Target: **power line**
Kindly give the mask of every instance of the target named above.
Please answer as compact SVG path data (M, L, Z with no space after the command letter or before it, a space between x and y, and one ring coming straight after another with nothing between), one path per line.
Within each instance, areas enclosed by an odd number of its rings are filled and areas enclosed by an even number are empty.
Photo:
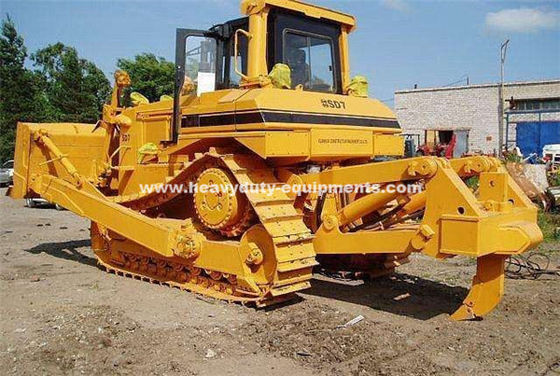
M459 80L455 81L441 87L448 87L453 86L459 83L465 82L465 80L467 85L470 83L469 76L470 75L466 74L462 76L461 77Z

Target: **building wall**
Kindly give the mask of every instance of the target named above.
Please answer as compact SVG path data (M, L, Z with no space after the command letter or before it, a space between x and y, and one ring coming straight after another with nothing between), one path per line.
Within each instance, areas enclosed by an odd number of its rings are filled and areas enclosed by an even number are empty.
M487 85L474 85L459 87L423 89L396 91L395 96L395 113L404 133L411 134L420 134L423 141L424 131L428 129L469 129L469 152L494 153L498 148L499 94L499 87L496 83ZM560 79L549 81L510 83L505 84L504 93L504 99L534 99L560 97ZM560 113L543 115L542 120L560 120ZM513 126L510 133L510 139L515 138L515 130ZM526 120L538 120L534 115L529 115Z

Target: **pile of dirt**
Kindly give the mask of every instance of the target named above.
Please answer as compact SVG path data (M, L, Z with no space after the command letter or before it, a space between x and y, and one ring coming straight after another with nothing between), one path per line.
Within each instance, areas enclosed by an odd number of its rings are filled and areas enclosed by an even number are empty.
M347 312L342 312L326 305L318 304L296 304L277 310L273 313L258 314L258 320L242 328L243 337L255 339L264 350L294 359L325 374L350 375L394 374L399 366L395 360L403 366L403 372L423 363L421 367L424 371L443 374L449 371L448 367L438 365L426 359L419 359L412 354L419 349L414 341L408 341L399 325L365 319L347 327L343 326L354 318ZM408 358L403 361L402 357L408 354Z

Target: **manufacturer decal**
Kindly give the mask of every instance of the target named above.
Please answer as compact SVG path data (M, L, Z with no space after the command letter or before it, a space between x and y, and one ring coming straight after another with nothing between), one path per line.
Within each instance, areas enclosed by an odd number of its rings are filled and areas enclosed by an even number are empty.
M326 108L345 109L346 109L346 105L344 101L340 101L327 99L321 99L322 106Z

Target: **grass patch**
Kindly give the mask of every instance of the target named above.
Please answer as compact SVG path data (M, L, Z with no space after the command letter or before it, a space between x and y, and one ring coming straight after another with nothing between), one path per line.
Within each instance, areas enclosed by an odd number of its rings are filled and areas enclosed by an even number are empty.
M465 183L469 189L474 190L478 189L479 185L479 176L474 176L465 180Z
M556 228L560 227L560 213L546 213L539 210L538 219L538 224L542 231L544 236L544 241L559 241L559 239L555 238L555 234Z

